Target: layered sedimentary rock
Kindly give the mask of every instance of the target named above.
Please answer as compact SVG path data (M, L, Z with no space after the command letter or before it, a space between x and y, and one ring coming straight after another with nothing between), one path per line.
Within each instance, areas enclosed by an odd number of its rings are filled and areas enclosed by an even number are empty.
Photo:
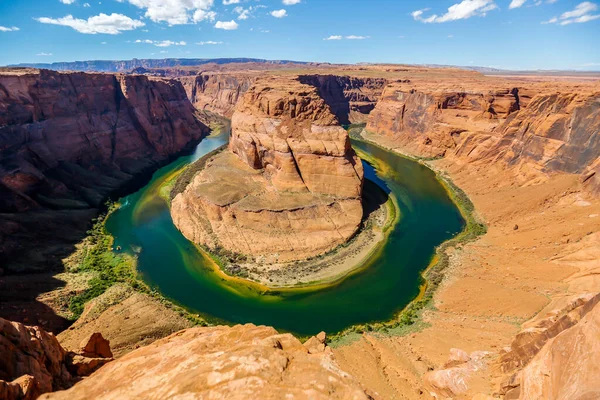
M13 261L33 240L47 243L54 240L53 249L73 239L68 233L58 233L58 238L43 237L45 229L57 221L71 228L56 231L80 232L100 204L110 195L141 174L150 172L173 156L193 146L209 129L198 119L179 82L142 76L53 72L44 70L5 70L0 75L0 214L0 259ZM41 224L40 229L32 229L35 224Z
M414 88L410 83L394 83L384 89L382 97L369 117L366 128L368 131L386 135L396 139L398 144L407 150L423 156L439 156L455 148L462 132L474 129L484 129L494 124L493 120L506 117L511 113L520 109L520 102L517 88L502 90L477 90L473 91L437 90L426 90Z
M229 118L231 117L239 100L257 78L256 74L239 73L234 74L202 73L195 76L178 78L182 83L185 89L189 99L196 109L201 110L207 110Z
M600 385L598 378L600 371L598 360L600 356L600 347L597 339L600 334L600 294L583 296L570 303L566 310L555 310L556 315L552 315L538 322L536 327L529 328L518 335L510 351L501 358L501 366L504 368L526 364L524 368L512 376L503 386L503 393L509 399L591 399L600 397Z
M268 262L299 260L325 252L348 240L358 229L362 216L361 198L363 177L362 165L352 149L346 132L316 88L290 78L262 79L249 90L237 107L232 119L232 132L228 151L213 158L201 172L197 174L184 192L176 196L172 203L172 216L176 225L188 239L215 249L220 247Z
M95 333L82 342L81 347L77 352L67 352L53 335L36 326L28 326L0 318L0 398L8 400L27 399L34 399L42 393L68 388L81 376L89 375L101 366L112 360L112 353L110 349L109 342L103 339L101 334Z
M41 399L88 399L92 397L128 399L146 398L151 399L174 398L279 399L285 398L304 399L369 399L357 382L337 366L330 349L324 346L305 346L291 334L280 334L271 327L248 325L238 325L233 327L220 326L207 328L195 328L181 331L140 349L136 350L109 364L93 375L66 391L44 395Z
M491 148L487 156L500 158L510 165L526 163L534 164L544 171L559 171L569 173L581 173L596 160L600 151L600 94L584 95L571 93L563 94L540 95L534 98L525 109L510 116L498 129L499 142Z
M366 122L369 114L373 109L378 101L387 83L386 79L382 78L367 78L342 75L304 75L299 77L300 82L311 85L317 88L321 96L327 103L340 122L341 124L359 123Z

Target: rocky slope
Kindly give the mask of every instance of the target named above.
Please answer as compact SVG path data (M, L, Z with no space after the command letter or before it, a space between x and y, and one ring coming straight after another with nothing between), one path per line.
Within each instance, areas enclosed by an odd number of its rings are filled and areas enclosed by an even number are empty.
M0 219L0 259L9 269L34 268L40 263L51 264L61 246L74 240L84 232L90 218L105 199L144 173L148 173L177 154L192 147L209 129L198 119L179 82L142 76L75 73L65 74L43 70L18 70L5 70L0 73ZM25 255L32 241L39 243L38 254L34 259ZM59 224L69 229L58 229Z
M316 88L290 78L274 78L259 80L244 96L232 118L232 132L228 151L208 162L206 168L196 175L185 191L175 197L172 203L172 216L176 225L188 239L215 249L221 247L227 250L260 258L266 262L286 261L302 259L323 253L348 240L357 230L362 218L361 198L363 178L362 165L352 149L346 132Z
M248 325L239 325L232 327L221 326L206 328L194 328L178 332L152 344L134 351L107 365L90 377L69 390L45 395L41 399L88 399L92 397L99 399L133 399L142 398L153 399L176 398L279 399L285 398L304 399L366 399L370 398L353 378L338 367L329 348L323 344L324 335L318 339L314 337L304 344L290 334L280 334L271 327Z
M41 394L52 391L68 388L81 377L90 375L94 371L111 360L113 356L108 342L98 332L87 337L75 352L67 352L53 335L36 326L28 326L0 318L0 380L0 398L7 400L28 399L35 399Z

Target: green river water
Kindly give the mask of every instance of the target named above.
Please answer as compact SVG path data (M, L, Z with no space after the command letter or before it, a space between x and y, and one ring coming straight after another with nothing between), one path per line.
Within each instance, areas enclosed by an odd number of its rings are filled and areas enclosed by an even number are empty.
M174 226L166 203L158 194L160 185L174 172L227 142L228 135L203 139L193 155L182 157L157 171L147 186L120 200L122 207L110 215L106 222L106 230L115 237L115 246L137 256L139 273L144 281L175 302L215 323L248 323L263 324L302 335L311 335L323 330L329 333L338 332L352 325L391 319L418 295L422 279L420 273L427 267L435 253L435 247L459 233L465 224L460 212L432 171L419 163L366 143L353 141L353 147L369 154L374 160L375 168L365 162L365 176L376 183L397 200L401 215L382 248L368 260L365 268L334 285L326 288L277 291L261 291L254 286L223 279L210 267L211 263Z

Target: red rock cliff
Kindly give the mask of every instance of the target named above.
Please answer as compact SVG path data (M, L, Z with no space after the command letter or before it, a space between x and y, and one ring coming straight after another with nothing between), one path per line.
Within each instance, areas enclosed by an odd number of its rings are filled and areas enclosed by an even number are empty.
M82 211L98 207L104 199L143 172L149 172L172 156L194 145L209 129L195 117L195 112L179 82L143 76L52 72L44 70L8 70L0 74L0 209L2 215L0 227L0 258L6 260L23 249L27 235L20 237L23 232L32 233L31 218L24 214L49 210L79 210L77 220L82 219ZM52 216L45 213L32 219L53 220ZM69 225L68 215L61 215L64 224Z

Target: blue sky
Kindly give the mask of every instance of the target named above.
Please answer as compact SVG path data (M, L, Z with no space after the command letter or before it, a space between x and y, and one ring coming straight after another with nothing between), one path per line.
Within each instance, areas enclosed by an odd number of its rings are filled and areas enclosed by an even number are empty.
M0 0L0 65L24 62L48 62L98 59L247 57L342 63L369 62L420 63L487 66L512 69L577 69L600 70L600 1L534 0L147 0Z

